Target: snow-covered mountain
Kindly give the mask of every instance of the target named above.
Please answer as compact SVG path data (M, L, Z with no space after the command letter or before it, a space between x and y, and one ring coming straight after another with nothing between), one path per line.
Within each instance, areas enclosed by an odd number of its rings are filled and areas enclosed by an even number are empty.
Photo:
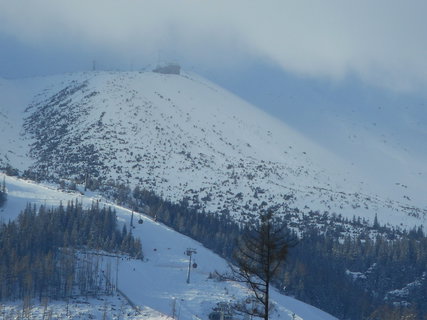
M424 193L427 183L423 176L427 169L424 162L404 160L411 158L407 152L399 161L390 161L388 152L376 153L372 162L383 163L389 173L386 180L361 166L355 166L348 160L312 141L299 132L212 83L193 74L172 75L147 72L91 72L30 79L0 81L0 162L34 174L65 178L83 178L86 174L105 182L109 180L152 190L165 198L176 202L186 199L190 205L206 211L233 215L237 219L248 220L263 203L282 204L298 209L300 215L314 211L347 217L360 216L372 222L376 213L380 222L396 226L411 227L425 223L427 211ZM348 127L348 136L367 133L359 127ZM372 141L370 132L365 144ZM397 159L400 154L395 152L392 159ZM402 177L401 172L411 172ZM369 163L369 153L365 162Z
M119 259L118 270L118 287L121 292L118 296L93 298L88 300L81 297L68 303L52 300L47 307L53 314L53 318L65 318L80 319L104 319L106 311L109 319L140 319L149 320L172 319L173 312L180 320L207 319L216 303L235 301L246 296L246 289L239 284L211 279L210 273L228 271L227 262L197 242L172 230L142 214L136 213L136 219L143 218L143 224L137 224L132 234L141 239L144 253L144 261L127 258ZM0 220L7 221L15 218L28 202L38 205L57 206L61 203L76 200L90 207L93 201L98 201L100 205L111 206L115 209L120 223L130 226L131 211L108 202L100 196L89 192L85 195L78 193L64 193L49 185L41 185L15 178L5 176L8 192L8 199L5 207L0 209ZM272 290L271 297L274 307L271 318L275 320L300 319L332 320L337 319L318 309ZM191 270L191 282L187 284L188 257L184 254L187 248L194 248L197 252L194 256L198 267ZM22 309L22 302L3 302L2 312L18 314ZM31 318L42 319L44 307L35 300L31 313ZM102 256L100 264L105 266L109 258L113 260L112 264L116 269L116 257ZM129 301L133 304L133 311Z

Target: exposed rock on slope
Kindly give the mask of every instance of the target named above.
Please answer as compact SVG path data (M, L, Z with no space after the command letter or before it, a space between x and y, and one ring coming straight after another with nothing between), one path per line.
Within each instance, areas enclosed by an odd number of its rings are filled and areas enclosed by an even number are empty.
M379 189L372 188L369 179L345 164L337 157L311 142L284 124L215 85L194 75L167 75L155 73L118 73L96 72L69 75L61 77L44 78L38 89L29 91L26 105L19 105L23 122L19 145L29 145L27 150L3 150L3 162L11 152L21 155L28 151L29 161L24 161L19 169L28 169L37 174L66 178L82 179L87 175L102 181L111 180L152 190L173 201L187 200L189 204L202 210L234 215L238 219L247 220L261 204L284 204L303 212L315 211L341 214L346 217L361 216L372 221L376 212L381 223L388 222L393 225L413 226L425 223L426 211L405 198L401 202L388 198L387 185ZM7 117L8 106L2 105L0 116Z

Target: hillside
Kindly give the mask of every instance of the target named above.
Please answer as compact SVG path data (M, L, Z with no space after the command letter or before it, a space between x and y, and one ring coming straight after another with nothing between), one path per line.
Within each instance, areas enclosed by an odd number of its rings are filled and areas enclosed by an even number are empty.
M96 184L102 183L121 184L148 189L173 202L187 201L189 205L200 210L232 215L238 220L249 221L262 203L275 204L291 208L298 213L294 219L297 225L303 214L317 212L330 217L334 214L348 218L361 217L372 223L376 214L382 224L407 228L424 224L426 220L426 206L423 191L427 184L420 174L407 175L407 181L398 173L393 180L393 172L401 172L410 162L390 163L386 153L375 154L375 162L390 166L388 180L383 180L362 166L354 166L333 152L308 139L304 135L206 80L192 74L168 75L146 72L91 72L21 80L1 80L0 85L0 108L2 143L0 147L0 163L12 165L33 178L72 179L82 182L87 177ZM423 164L410 168L415 172L425 172ZM356 133L356 129L349 127L349 135Z
M215 271L225 271L228 265L224 260L205 248L199 243L168 228L144 215L137 213L136 218L143 218L143 224L137 224L132 234L142 240L145 261L136 260L125 257L119 260L118 287L136 306L139 312L131 311L123 297L109 297L90 300L90 304L80 302L69 304L70 312L76 320L93 313L95 319L101 319L107 302L129 312L125 319L171 319L173 300L181 320L194 319L206 319L217 302L234 300L245 295L245 289L235 283L221 282L210 278L209 274ZM79 193L64 193L51 186L42 185L6 176L6 183L8 187L8 201L6 206L0 210L0 219L5 221L14 218L28 202L40 205L56 206L71 200L78 200L89 207L94 200L99 201L100 205L112 206L116 211L121 224L130 225L131 211L108 202L94 194L86 196ZM311 306L273 291L272 296L275 306L272 319L313 319L326 320L335 318ZM188 258L184 253L187 248L193 248L197 250L195 257L197 268L192 270L190 284L186 284ZM59 302L52 302L48 305L58 316L65 313L66 305ZM3 303L4 309L22 308L21 304L16 303ZM43 308L35 303L33 314L41 316ZM102 259L104 266L111 258L115 267L116 258L105 255ZM115 317L117 310L113 308L108 310Z

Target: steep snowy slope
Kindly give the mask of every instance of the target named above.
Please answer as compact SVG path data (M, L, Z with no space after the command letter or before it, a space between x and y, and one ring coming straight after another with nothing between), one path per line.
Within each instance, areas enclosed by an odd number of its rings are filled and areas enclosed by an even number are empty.
M10 80L0 79L0 164L2 166L9 164L16 168L28 168L32 162L27 156L29 143L24 134L23 128L24 114L25 109L37 95L47 88L51 87L67 78L66 76L54 76L52 77L46 77Z
M312 108L306 107L295 112L302 119L306 118L305 113L314 114L317 119L317 125L304 131L314 140L347 160L352 167L376 178L383 186L387 186L389 192L396 200L406 195L410 197L413 190L421 190L425 188L426 174L427 145L425 142L427 138L427 110L421 101L402 94L402 96L392 97L367 97L363 98L351 96L347 98L348 104L342 104L343 98L337 99L342 103L332 100L328 105L328 101L321 100L319 104L314 104ZM295 123L295 119L290 119L288 124Z
M209 74L208 79L216 79L241 96L258 106L268 110L284 120L286 124L303 133L312 140L348 161L352 167L376 178L393 193L396 199L402 196L407 186L413 189L424 188L426 178L427 142L427 104L426 95L413 92L393 92L375 87L366 86L355 79L341 79L337 81L326 82L305 78L296 78L269 67L246 70L225 79L214 74ZM260 79L264 80L260 86Z
M216 270L221 272L227 269L227 263L218 256L205 248L201 244L162 225L141 214L136 215L144 220L144 224L138 224L133 231L134 236L141 238L145 257L144 262L137 260L121 259L119 263L118 284L119 289L142 311L140 316L130 317L124 319L171 319L173 303L180 320L206 319L214 306L219 302L229 302L245 296L245 289L237 284L209 279L209 274ZM44 204L54 206L76 199L89 206L94 200L99 200L101 205L111 205L116 209L118 217L121 223L130 224L131 211L107 202L97 195L86 196L76 193L63 193L50 186L44 186L6 176L6 182L8 189L8 201L6 207L0 209L0 219L13 219L27 203ZM275 310L271 319L330 320L335 318L313 307L274 291L271 296L275 306ZM192 270L190 284L186 284L188 262L188 258L184 253L187 248L193 248L197 250L195 257L198 267ZM86 314L95 313L86 304ZM102 312L99 312L97 319L102 319ZM112 258L115 263L115 258L103 257L104 261ZM76 313L81 312L79 308Z
M208 211L234 215L238 219L248 220L262 203L283 204L303 212L317 211L340 214L346 217L360 216L372 221L376 213L381 223L409 227L426 223L426 207L423 192L427 184L423 179L411 180L413 184L404 183L397 178L395 183L391 184L392 178L384 181L372 174L365 174L362 168L357 169L289 127L213 84L194 75L166 75L148 72L143 73L93 72L54 77L1 82L0 109L10 128L2 128L6 147L2 147L3 159L22 170L29 168L33 175L83 179L87 173L92 179L117 181L133 187L137 185L154 191L173 201L187 200L190 205ZM386 167L390 162L388 158L377 159ZM388 170L393 177L393 164ZM425 171L422 163L417 170Z

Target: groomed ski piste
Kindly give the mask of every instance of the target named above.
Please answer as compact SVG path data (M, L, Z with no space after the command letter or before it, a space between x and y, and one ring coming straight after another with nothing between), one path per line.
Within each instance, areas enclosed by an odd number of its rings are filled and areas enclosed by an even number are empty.
M191 320L196 319L207 319L215 306L221 302L231 302L248 296L245 287L232 282L211 279L209 275L216 271L220 273L228 271L228 266L226 261L190 238L178 233L162 224L155 221L141 213L135 213L133 235L141 239L144 253L144 261L123 257L119 259L105 256L105 261L109 259L118 260L118 286L119 292L115 295L88 299L82 298L67 302L57 301L50 301L47 307L37 301L32 301L31 319L42 319L47 309L53 319L148 319L152 320L169 319ZM120 224L130 225L132 211L109 202L94 193L88 192L84 194L63 192L53 185L43 185L0 174L1 181L5 177L8 194L7 204L0 210L0 219L4 222L15 219L28 203L55 207L61 203L77 200L87 207L97 200L102 205L114 207ZM315 320L331 320L336 318L316 308L273 290L271 294L274 310L270 318L274 320L282 319ZM2 302L0 312L20 312L23 308L23 301ZM194 249L197 253L193 254L193 262L197 262L197 268L191 268L190 283L187 283L189 260L185 253L188 248ZM143 224L137 222L141 217Z

